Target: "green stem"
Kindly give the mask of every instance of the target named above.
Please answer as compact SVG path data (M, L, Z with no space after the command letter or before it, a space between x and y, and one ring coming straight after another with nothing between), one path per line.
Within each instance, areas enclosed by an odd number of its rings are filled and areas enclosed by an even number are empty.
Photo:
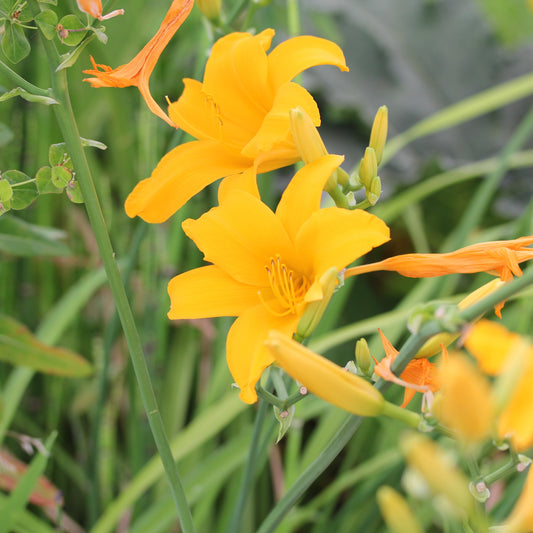
M4 73L8 77L16 84L30 93L35 95L47 97L49 98L52 97L52 93L51 89L43 89L32 84L26 80L14 71L7 65L4 62L0 61L0 72Z
M132 363L151 430L167 476L182 528L184 533L193 533L195 530L191 514L176 465L173 458L151 382L140 339L131 309L115 258L115 254L112 247L87 160L83 148L71 105L65 68L55 73L55 68L59 61L57 51L51 42L43 39L52 75L52 87L55 99L60 103L55 108L56 117L66 143L67 150L74 165L90 223L98 246L128 346ZM35 0L29 0L34 15L40 11Z
M260 404L256 417L251 441L242 481L237 500L229 525L226 531L229 533L238 533L241 527L241 523L247 499L250 493L257 465L260 440L266 418L267 411L270 405L267 401L263 400ZM268 391L261 389L266 394Z
M401 421L407 425L413 428L418 428L422 419L419 414L396 405L389 402L385 402L383 409L382 415L391 418Z

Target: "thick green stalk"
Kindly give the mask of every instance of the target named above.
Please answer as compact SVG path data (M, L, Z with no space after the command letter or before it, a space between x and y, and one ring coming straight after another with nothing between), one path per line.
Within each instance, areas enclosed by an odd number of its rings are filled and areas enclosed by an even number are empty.
M89 220L98 246L128 346L132 363L151 430L167 476L182 528L184 533L193 533L195 529L177 468L173 458L151 382L140 339L131 309L116 261L87 160L83 148L71 106L65 68L56 73L55 69L59 62L58 54L52 42L43 39L44 45L52 73L52 86L54 97L60 104L54 107L57 120L63 135L68 152L72 160L85 204ZM35 0L30 0L30 5L35 15L39 10Z

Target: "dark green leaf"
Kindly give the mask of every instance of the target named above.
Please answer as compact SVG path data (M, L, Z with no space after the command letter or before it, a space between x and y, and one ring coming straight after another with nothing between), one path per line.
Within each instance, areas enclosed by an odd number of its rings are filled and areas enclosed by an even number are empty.
M58 19L56 13L51 10L44 10L34 18L46 39L52 40L56 34L56 28Z
M37 187L40 194L55 193L62 193L62 188L58 188L53 184L51 180L52 176L52 171L51 167L47 166L39 169L35 177L36 179Z
M86 35L88 31L79 31L85 29L86 25L81 22L75 15L67 15L61 19L59 23L64 29L68 31L68 36L59 36L62 43L68 46L77 46L83 39Z
M9 317L0 314L0 359L13 365L30 367L35 370L49 374L67 377L84 377L92 374L92 368L89 362L76 353L66 349L48 346L41 342L23 325Z
M17 170L10 170L3 173L2 177L8 181L11 185L13 190L13 196L11 199L11 209L18 210L24 209L36 199L39 193L38 192L36 182L31 178L25 174Z
M18 256L32 256L41 255L64 256L70 255L70 251L66 245L59 240L65 238L65 232L52 228L39 226L30 224L12 215L9 215L4 217L0 218L0 250Z
M23 29L20 25L8 22L5 25L5 32L2 41L2 49L7 58L13 63L17 63L26 57L29 53L31 48L29 42L26 37Z
M53 185L58 188L62 189L66 187L68 183L72 178L72 173L69 169L64 166L53 166L51 170L51 180Z

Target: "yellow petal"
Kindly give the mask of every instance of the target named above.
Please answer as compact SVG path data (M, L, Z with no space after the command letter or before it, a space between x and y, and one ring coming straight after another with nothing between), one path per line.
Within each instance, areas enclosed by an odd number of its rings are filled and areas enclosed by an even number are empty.
M218 193L218 200L220 205L223 202L230 190L235 189L243 190L259 199L260 199L259 190L258 192L256 173L254 168L250 168L243 172L227 177L222 180L219 186Z
M275 90L283 84L291 80L298 74L311 67L321 65L335 65L343 71L348 71L342 50L334 43L328 40L312 36L301 36L286 40L273 49L268 58L270 78L271 85Z
M171 302L171 307L168 315L170 319L186 319L225 316L237 316L250 307L256 306L260 302L256 287L239 283L215 266L206 266L189 271L175 277L168 283L168 291Z
M319 275L334 266L339 271L349 264L375 247L389 241L389 229L383 221L375 216L361 210L351 211L333 207L318 210L303 224L296 238L296 246L303 264L307 265L312 264L314 273Z
M289 140L293 143L290 131L290 122L289 111L294 108L300 106L305 110L317 127L320 123L320 117L318 108L316 103L308 91L296 83L289 82L281 86L276 93L275 98L270 109L263 115L262 122L255 135L242 150L243 156L254 158L261 152L269 151L274 146L285 140Z
M345 157L334 155L326 155L301 168L294 176L283 193L276 210L276 216L281 220L291 239L295 241L297 234L304 222L308 220L312 213L319 210L323 189L329 177L342 162Z
M291 315L284 317L278 317L271 314L264 306L260 305L247 311L236 320L230 329L227 339L227 363L234 379L241 391L240 398L247 403L254 403L257 399L255 386L265 368L273 362L273 357L264 345L264 341L269 331L274 328L290 336L295 331L299 317L298 315Z
M178 146L165 155L154 170L151 177L140 182L129 195L124 206L129 217L139 216L148 222L162 222L166 220L193 196L207 185L223 177L243 171L249 167L248 161L242 158L236 157L229 153L222 150L219 144L213 141L194 141Z
M228 194L221 205L212 209L196 220L187 219L182 225L186 233L204 254L204 259L216 265L240 282L261 287L269 287L269 280L266 267L275 255L280 255L285 264L291 265L294 254L294 249L280 221L270 209L257 198L244 191L233 189Z
M279 330L270 332L266 345L270 350L279 365L292 377L304 385L310 391L326 401L357 415L364 416L378 416L382 411L385 401L380 392L364 379L349 372L287 337L287 333Z

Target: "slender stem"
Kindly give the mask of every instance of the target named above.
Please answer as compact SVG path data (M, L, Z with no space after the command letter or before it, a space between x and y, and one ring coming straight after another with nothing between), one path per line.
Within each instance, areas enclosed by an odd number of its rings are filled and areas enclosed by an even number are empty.
M247 499L249 495L257 466L258 453L261 435L266 418L267 411L270 405L267 401L263 400L260 403L254 424L252 438L249 449L248 456L239 492L237 502L234 509L230 523L226 531L229 533L237 533L240 531L243 514Z
M16 84L32 94L47 97L51 97L52 95L50 89L43 89L32 84L26 80L8 66L4 62L0 61L0 72L4 73L8 77Z
M67 150L74 165L90 223L96 240L129 349L131 359L150 427L168 479L180 522L184 533L193 533L195 530L191 514L163 424L145 360L141 342L122 280L118 268L89 167L83 148L71 105L65 69L55 72L55 68L59 60L58 54L52 42L43 39L44 45L52 73L52 88L59 105L54 106L56 117L66 143ZM40 12L35 0L30 0L30 5L34 14Z
M418 428L422 419L419 414L396 405L389 402L385 402L383 409L382 415L391 418L401 421L413 428Z

